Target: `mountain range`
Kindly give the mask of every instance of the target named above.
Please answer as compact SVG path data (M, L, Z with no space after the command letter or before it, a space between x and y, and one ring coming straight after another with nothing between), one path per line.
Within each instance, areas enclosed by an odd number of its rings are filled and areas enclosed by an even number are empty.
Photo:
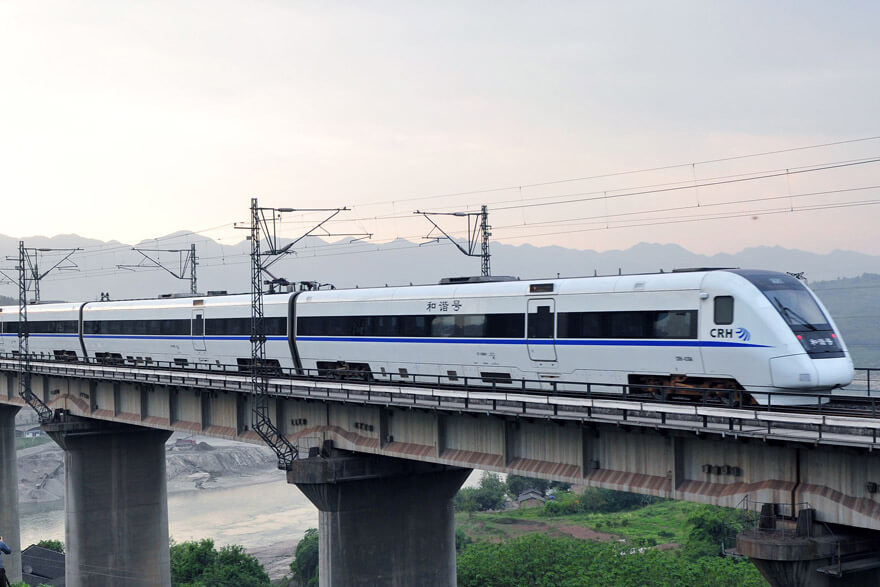
M835 251L825 254L769 246L750 247L734 254L702 255L673 244L640 243L626 250L596 251L558 247L491 243L491 274L515 276L524 279L655 272L690 267L734 267L803 272L810 282L853 277L866 273L880 273L880 257L849 251ZM309 236L296 244L294 251L269 268L273 275L292 281L316 281L342 287L361 287L408 284L436 283L443 277L480 275L480 259L466 257L448 241L425 245L401 239L386 243L331 241ZM129 245L115 241L106 242L68 234L51 237L27 237L24 244L30 249L84 249L73 254L67 263L49 272L40 284L42 300L98 300L102 292L109 292L113 299L155 297L161 294L190 291L189 279L179 279L152 264ZM198 258L197 279L198 291L221 290L244 293L250 290L250 241L227 245L192 233L177 233L134 245L144 249L187 250L194 241ZM9 259L3 264L4 274L14 279L19 240L0 235L0 254ZM180 264L181 254L148 252L171 271L189 277ZM41 274L62 258L59 252L43 251L37 257ZM8 279L0 285L0 295L17 297L17 286ZM279 240L278 249L291 241ZM263 252L268 247L264 240L261 244Z

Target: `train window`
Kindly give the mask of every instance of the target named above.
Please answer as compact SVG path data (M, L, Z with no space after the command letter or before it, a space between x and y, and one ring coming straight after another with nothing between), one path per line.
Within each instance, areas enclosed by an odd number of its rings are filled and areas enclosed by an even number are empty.
M613 338L647 338L646 319L645 313L641 312L612 312L610 315L610 333Z
M491 338L523 338L525 331L525 316L522 314L488 314L486 317L486 330L484 336Z
M335 316L327 317L307 316L297 318L297 336L393 337L398 336L413 338L434 337L442 338L453 337L523 338L525 319L523 314L442 314L436 315L380 316ZM282 317L277 324L277 334L286 333L286 323ZM211 328L209 320L209 333Z
M456 317L456 336L471 337L480 337L484 336L486 328L486 315L463 315Z
M435 337L450 337L455 336L456 332L456 316L452 315L441 315L439 316L434 316L431 322L431 329L430 336Z
M78 322L74 320L61 320L57 321L28 321L28 332L35 334L70 334L78 332ZM7 329L7 332L12 332L11 330Z
M608 331L608 320L604 318L605 314L596 312L590 312L586 313L573 313L569 315L580 319L573 325L575 332L579 331L581 333L572 335L587 338L599 338L609 336Z
M653 338L696 338L696 311L659 311L654 313L655 315L653 322Z
M558 317L558 338L601 338L692 339L697 337L697 312L693 310L659 310L653 311L609 312L559 312Z
M373 316L371 319L373 336L387 337L396 336L399 334L398 327L399 321L397 317L393 316Z
M734 300L732 296L716 296L714 299L714 322L718 325L728 325L733 323L734 319Z
M283 317L268 317L264 319L264 327L266 335L275 336L286 336L287 332L287 319ZM245 328L245 330L239 334L250 334L251 324L250 319L238 319L241 324L239 329Z
M192 336L196 337L200 337L204 336L205 332L205 322L203 314L198 313L193 316L192 325Z
M549 304L537 306L536 312L529 312L528 329L528 338L553 338L554 315Z
M358 316L351 319L351 327L350 336L366 336L368 331L368 317Z

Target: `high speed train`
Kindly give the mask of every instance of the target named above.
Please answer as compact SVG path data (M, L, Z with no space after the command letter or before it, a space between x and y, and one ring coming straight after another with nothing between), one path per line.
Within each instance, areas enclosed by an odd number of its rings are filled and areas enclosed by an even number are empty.
M717 397L766 403L770 391L824 392L851 383L854 365L838 330L824 306L802 282L787 274L760 270L702 269L653 274L538 280L449 280L437 285L333 290L311 290L265 295L266 361L279 372L385 381L433 381L447 385L482 384L498 387L555 389L574 392L613 386L654 393L668 385L686 395L700 389L717 389ZM186 369L228 364L250 371L250 294L160 299L47 304L28 306L29 349L34 358L136 365L170 363ZM9 355L17 349L18 307L0 307L0 352ZM796 394L782 397L789 403L799 401Z

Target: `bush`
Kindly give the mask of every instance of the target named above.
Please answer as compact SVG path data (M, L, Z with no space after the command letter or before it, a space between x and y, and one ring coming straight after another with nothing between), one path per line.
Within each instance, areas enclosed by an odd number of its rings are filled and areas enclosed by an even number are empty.
M532 585L541 587L587 585L610 585L627 587L687 585L693 587L754 587L767 585L750 562L741 562L716 557L692 561L671 552L650 548L647 542L623 543L586 541L568 537L552 537L541 534L531 534L499 543L479 542L467 546L458 558L458 584L462 587L476 586L497 587Z
M300 585L304 587L312 587L318 585L319 569L319 537L318 530L314 528L310 528L305 532L303 537L298 544L295 550L294 560L290 564L290 568Z
M178 544L172 542L170 549L172 585L183 587L231 586L252 587L261 587L270 585L270 580L263 567L255 557L246 553L241 545L222 546L220 550L215 550L213 539L203 539L198 541L189 541Z
M64 544L59 540L45 539L37 542L36 545L37 546L63 554L65 552L64 548Z
M708 506L702 506L688 517L688 523L691 527L687 540L683 548L683 552L686 556L695 557L721 554L722 544L729 548L734 545L736 535L749 521L749 513L741 510Z
M557 494L556 499L545 503L542 515L549 516L555 516L582 513L607 513L631 510L642 507L662 500L659 498L632 493L593 488L587 488L582 495L565 494Z
M506 486L497 474L489 473L484 473L482 477L478 488L462 488L457 494L454 501L456 510L470 512L500 509L504 505L506 497Z

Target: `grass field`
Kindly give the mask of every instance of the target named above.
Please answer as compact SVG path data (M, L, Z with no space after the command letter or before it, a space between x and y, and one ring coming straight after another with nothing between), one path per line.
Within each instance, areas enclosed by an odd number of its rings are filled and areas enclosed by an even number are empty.
M456 513L456 527L460 528L473 540L497 541L536 532L603 540L620 538L649 540L659 544L673 543L682 544L686 540L689 530L687 519L700 505L679 501L664 501L626 512L573 514L548 517L541 514L544 508L532 508L494 513L486 512Z

